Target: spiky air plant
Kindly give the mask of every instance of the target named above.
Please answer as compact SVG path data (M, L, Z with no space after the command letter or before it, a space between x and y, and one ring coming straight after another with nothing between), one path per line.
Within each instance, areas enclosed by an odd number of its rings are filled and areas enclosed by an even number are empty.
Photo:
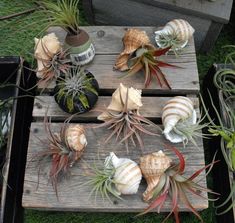
M40 79L37 84L43 86L44 88L47 87L50 82L58 77L62 75L65 75L68 70L71 66L71 60L69 59L69 55L68 50L66 50L62 49L61 45L54 33L52 33L45 36L41 39L39 39L35 38L35 51L34 56L37 61L38 66L37 69L37 77Z
M156 48L145 46L147 47L141 47L134 52L133 57L129 57L129 64L130 62L129 70L126 75L122 77L127 77L131 76L135 74L141 70L143 70L145 75L145 82L144 84L146 89L149 86L154 76L157 80L157 81L162 88L164 85L170 89L171 89L171 87L166 78L165 75L160 68L163 67L167 67L176 68L177 66L158 60L157 56L158 57L165 54L165 53L169 51L170 47L163 49L154 49Z
M135 146L139 143L140 148L144 150L144 145L141 134L145 134L155 136L160 135L156 133L146 129L145 126L148 127L152 126L161 131L159 127L149 120L145 118L139 113L139 109L142 105L141 98L141 91L133 88L128 88L121 84L120 84L119 88L113 93L111 102L107 109L104 109L102 114L98 116L98 119L104 121L104 123L95 126L92 128L97 128L104 127L112 130L108 137L106 138L105 143L106 143L114 136L116 136L116 141L120 143L124 142L128 154L129 150L129 140Z
M56 101L61 108L63 110L69 113L83 113L89 110L94 106L98 99L98 92L99 88L98 83L94 77L92 73L79 67L70 67L66 74L66 76L57 78L56 85L54 89L54 96Z
M179 203L183 203L201 222L203 222L202 218L189 201L187 193L190 193L201 198L208 199L201 194L203 192L209 192L207 193L218 195L218 194L198 184L201 179L194 181L205 169L209 169L206 175L209 173L213 166L217 162L214 156L212 163L200 169L194 173L188 178L184 176L185 168L185 160L183 156L175 147L171 147L167 146L167 148L171 149L176 155L179 159L179 163L173 163L160 174L160 176L158 171L159 180L152 192L152 196L148 197L148 200L144 201L150 201L150 205L141 213L137 216L143 215L151 211L155 210L159 213L164 205L168 197L171 199L172 209L168 215L163 222L165 222L173 213L177 223L181 222L180 221L179 216ZM144 176L147 177L145 171L150 171L146 167L148 163L143 164L149 154L141 158L140 167ZM159 157L160 158L167 159L163 155ZM164 164L159 159L158 162ZM153 164L152 162L148 164Z
M50 165L49 178L56 193L58 199L58 191L57 189L58 181L65 176L68 175L69 170L74 164L74 163L80 159L87 143L85 135L85 131L84 127L78 124L72 126L69 122L69 119L65 121L58 134L51 131L51 124L48 120L46 115L44 121L45 128L45 132L47 136L46 142L39 139L45 146L45 150L40 152L36 154L36 158L41 162L45 159L50 159ZM38 171L40 172L41 164Z

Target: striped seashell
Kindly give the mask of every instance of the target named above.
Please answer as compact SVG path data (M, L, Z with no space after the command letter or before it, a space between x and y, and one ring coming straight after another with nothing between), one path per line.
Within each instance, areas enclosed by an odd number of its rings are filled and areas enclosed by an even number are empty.
M182 19L174 19L166 24L162 30L158 31L155 32L155 40L159 47L161 47L159 43L159 38L160 40L161 35L172 36L176 37L177 41L182 42L181 48L185 47L190 39L191 39L195 31L194 29L186 20Z
M69 125L67 129L66 130L66 139L69 146L69 147L78 152L79 152L83 151L86 145L87 145L87 141L85 135L85 130L83 126L78 124L74 124L76 125Z
M140 169L137 163L127 158L119 158L112 152L111 152L109 157L106 158L106 163L108 158L112 163L115 169L115 173L113 179L115 183L115 187L119 193L128 195L129 194L136 194L138 190L142 178L142 174Z
M183 121L189 121L189 123L194 124L196 123L196 112L194 109L193 103L189 98L181 96L176 96L168 101L164 107L163 109L162 116L162 120L164 127L163 135L164 134L165 135L167 139L174 143L182 142L184 138L175 134L171 134L173 133L171 132L178 122Z
M147 182L147 188L143 194L143 200L145 201L149 201L153 196L153 192L159 181L162 174L170 167L172 160L167 156L160 150L160 151L147 155L144 156L140 158L140 167L143 175Z

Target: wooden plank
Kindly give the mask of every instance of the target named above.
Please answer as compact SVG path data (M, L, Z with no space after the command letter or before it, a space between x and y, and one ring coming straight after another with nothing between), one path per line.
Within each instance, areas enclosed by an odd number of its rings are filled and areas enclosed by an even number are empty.
M131 196L124 196L125 201L120 201L113 198L113 203L103 199L98 195L95 203L94 196L88 197L92 188L88 185L83 185L87 180L87 176L84 176L84 171L87 171L87 166L94 164L94 161L98 165L102 163L111 150L115 152L120 157L130 157L138 162L141 152L138 148L134 148L130 146L130 152L127 156L124 145L118 145L113 139L109 142L108 146L103 144L103 138L108 133L108 129L87 129L86 135L88 140L88 145L80 162L77 162L71 170L71 177L60 182L58 187L59 195L59 201L58 201L50 183L48 183L48 175L49 161L45 162L43 165L39 179L39 183L37 186L38 176L37 172L38 164L36 161L32 162L32 157L34 157L36 153L43 150L43 144L37 141L36 137L45 140L46 136L42 123L32 123L30 136L26 170L25 177L24 190L22 204L24 208L30 208L48 210L70 211L121 212L140 212L148 205L142 201L142 194L146 187L146 182L142 181L138 194ZM204 158L202 140L197 140L200 149L196 149L191 143L184 150L180 144L177 146L184 154L187 164L187 175L190 175L194 171L204 164ZM144 151L144 154L156 151L163 148L164 143L166 143L165 139L157 137L145 136L144 140L147 146ZM198 197L189 195L189 198L195 208L201 210L208 207L208 202ZM52 123L52 131L58 131L62 124L60 123ZM164 206L163 211L169 211L171 205L169 201ZM206 186L206 181L205 179L201 181L201 185ZM185 206L182 205L180 209L182 212L186 210ZM176 158L168 151L165 152L174 159ZM200 176L205 176L204 171ZM202 196L207 196L204 192ZM150 142L151 139L151 144L146 142Z
M213 2L211 2L207 0L196 1L188 0L154 0L131 0L134 1L139 2L147 4L158 7L164 8L175 11L201 17L202 18L210 19L221 23L228 23L230 17L233 0L217 0Z
M35 100L33 111L33 118L37 120L43 119L47 111L47 113L48 117L52 118L52 122L54 120L64 120L70 116L71 115L61 110L55 101L53 96L38 96ZM161 118L162 110L163 107L167 101L171 99L171 97L142 97L142 101L143 105L140 109L140 113L145 117L156 120ZM73 120L86 121L84 120L91 121L95 121L100 112L98 112L108 106L111 100L111 96L99 96L99 98L96 105L93 110L89 111L90 112L85 113L75 116ZM199 114L199 100L196 98L191 98L193 102L198 114Z

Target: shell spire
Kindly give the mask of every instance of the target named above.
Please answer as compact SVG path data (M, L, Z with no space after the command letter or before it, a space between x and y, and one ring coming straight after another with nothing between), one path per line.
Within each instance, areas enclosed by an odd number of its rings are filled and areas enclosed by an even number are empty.
M153 191L156 186L159 182L161 175L170 167L172 160L167 156L160 149L160 151L150 154L144 156L140 158L140 167L143 175L147 182L147 188L143 194L143 200L145 201L149 201L153 196Z

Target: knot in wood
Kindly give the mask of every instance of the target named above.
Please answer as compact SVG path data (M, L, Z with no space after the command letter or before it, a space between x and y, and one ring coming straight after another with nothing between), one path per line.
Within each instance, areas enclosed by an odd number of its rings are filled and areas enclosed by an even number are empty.
M100 39L101 38L105 35L105 31L101 30L100 29L97 33L97 35Z

